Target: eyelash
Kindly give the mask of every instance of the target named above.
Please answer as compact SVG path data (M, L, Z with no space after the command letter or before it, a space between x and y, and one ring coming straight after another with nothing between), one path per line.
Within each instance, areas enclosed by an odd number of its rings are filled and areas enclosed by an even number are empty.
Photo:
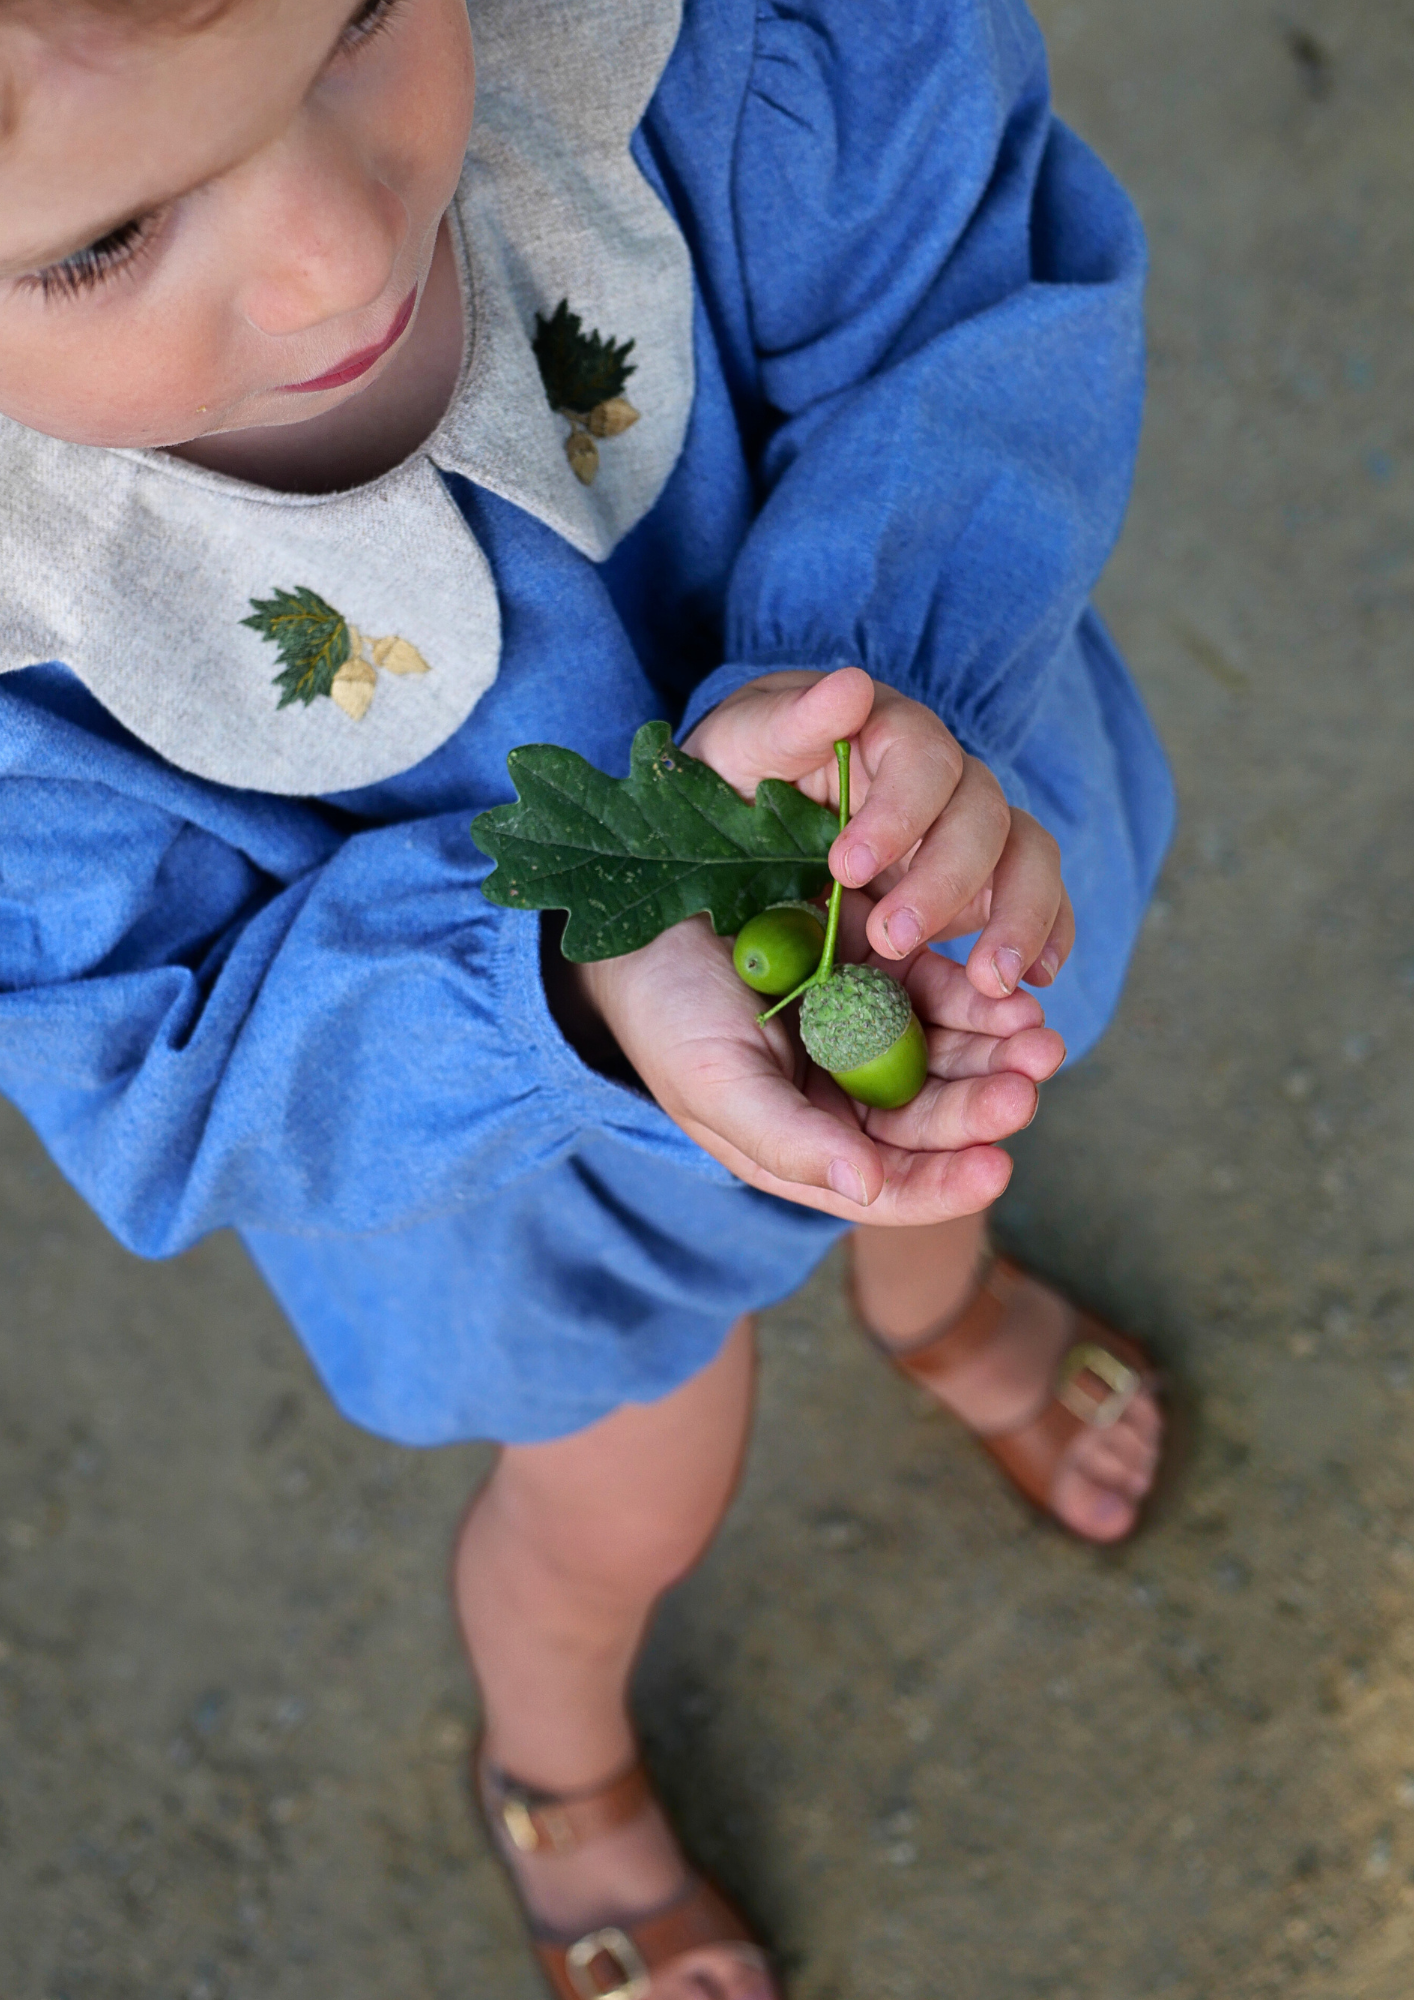
M95 290L120 271L131 270L152 246L165 211L155 211L148 215L133 219L59 263L18 279L21 288L39 291L46 303L55 297L74 299ZM346 26L334 54L354 54L387 27L404 0L367 0Z
M340 52L352 52L383 30L389 23L396 9L402 4L402 0L368 0L347 26L339 46Z

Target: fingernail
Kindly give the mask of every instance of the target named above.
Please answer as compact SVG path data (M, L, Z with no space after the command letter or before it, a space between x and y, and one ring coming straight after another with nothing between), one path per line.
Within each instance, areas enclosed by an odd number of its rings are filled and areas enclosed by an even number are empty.
M831 1190L839 1196L861 1206L865 1205L865 1190L861 1175L850 1163L842 1159L837 1159L831 1163L827 1178Z
M921 926L915 914L906 908L894 911L885 921L884 930L892 948L901 956L911 952L921 940Z
M1048 975L1049 979L1053 981L1057 975L1060 968L1060 960L1059 953L1052 947L1047 947L1042 954L1040 963Z
M998 950L993 956L992 963L999 983L1004 993L1009 995L1013 992L1020 979L1023 968L1021 953L1014 948L1006 947Z
M865 845L859 845L850 849L845 860L846 871L853 885L861 886L870 881L877 872L879 864L873 851Z

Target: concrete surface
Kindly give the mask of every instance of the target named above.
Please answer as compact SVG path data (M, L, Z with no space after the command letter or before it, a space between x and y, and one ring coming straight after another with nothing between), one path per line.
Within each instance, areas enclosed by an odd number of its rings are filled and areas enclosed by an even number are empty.
M1020 1154L1004 1228L1030 1256L1154 1339L1189 1388L1195 1442L1186 1475L1150 1535L1118 1557L1076 1549L1025 1519L964 1440L879 1369L853 1334L833 1267L766 1324L762 1419L746 1492L714 1556L668 1608L642 1675L642 1718L659 1772L698 1850L740 1890L786 1955L798 2000L1407 2000L1414 1987L1414 1257L1414 1070L1414 702L1407 635L1414 576L1411 301L1414 21L1406 0L1045 0L1062 106L1134 186L1154 236L1153 405L1134 519L1103 596L1176 757L1185 821L1119 1025L1096 1059L1053 1089ZM141 1267L107 1242L12 1115L0 1116L0 1995L22 2000L532 2000L517 1921L465 1809L460 1767L472 1715L441 1592L449 1528L485 1457L471 1450L412 1456L364 1439L335 1420L235 1243L217 1239L170 1268Z

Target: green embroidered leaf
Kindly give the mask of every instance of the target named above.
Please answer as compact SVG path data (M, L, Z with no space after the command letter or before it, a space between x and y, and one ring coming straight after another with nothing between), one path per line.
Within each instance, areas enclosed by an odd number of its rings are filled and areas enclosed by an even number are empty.
M279 709L298 701L307 706L320 696L330 696L335 676L351 655L351 642L347 621L313 590L298 586L293 593L277 589L268 600L251 599L254 615L241 621L277 647L283 668L273 679L282 690Z
M603 339L597 331L585 335L580 317L569 310L567 299L562 301L549 321L537 312L533 348L551 408L586 416L604 402L621 397L629 377L637 368L626 360L636 343L632 340L622 344Z
M817 896L830 879L825 857L838 831L836 816L781 780L764 781L750 807L711 768L676 749L667 722L646 723L634 737L629 778L612 780L574 752L545 744L512 750L507 763L519 802L482 813L472 824L473 838L498 865L483 886L488 899L507 908L567 910L570 915L561 950L573 962L591 962L642 947L673 923L706 912L720 935L734 934L750 916L777 900Z

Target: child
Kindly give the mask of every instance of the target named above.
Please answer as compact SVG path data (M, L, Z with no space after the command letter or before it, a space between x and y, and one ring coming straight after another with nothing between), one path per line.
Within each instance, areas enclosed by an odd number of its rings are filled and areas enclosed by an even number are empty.
M1041 47L1020 0L472 0L370 0L0 0L0 1083L110 1227L139 1254L171 1255L218 1225L238 1227L342 1410L409 1445L492 1436L507 1447L457 1545L456 1602L484 1702L481 1793L560 1994L742 2000L776 1991L759 1950L684 1862L636 1766L624 1687L654 1599L698 1557L731 1493L750 1411L752 1309L791 1291L850 1224L862 1316L1072 1530L1101 1541L1128 1533L1154 1469L1159 1421L1141 1355L1020 1273L986 1267L980 1218L1008 1178L1000 1142L1035 1115L1037 1084L1102 1031L1169 830L1169 782L1135 695L1085 599L1119 526L1138 422L1141 241L1124 198L1049 113ZM904 976L930 1031L931 1082L904 1112L857 1113L732 974L728 944L697 918L627 958L569 969L554 924L487 904L470 817L508 796L507 751L550 740L621 772L635 726L658 714L747 795L768 774L828 798L834 738L852 738L857 815L833 851L853 949ZM1019 981L1049 988L1079 935L1048 1026Z

